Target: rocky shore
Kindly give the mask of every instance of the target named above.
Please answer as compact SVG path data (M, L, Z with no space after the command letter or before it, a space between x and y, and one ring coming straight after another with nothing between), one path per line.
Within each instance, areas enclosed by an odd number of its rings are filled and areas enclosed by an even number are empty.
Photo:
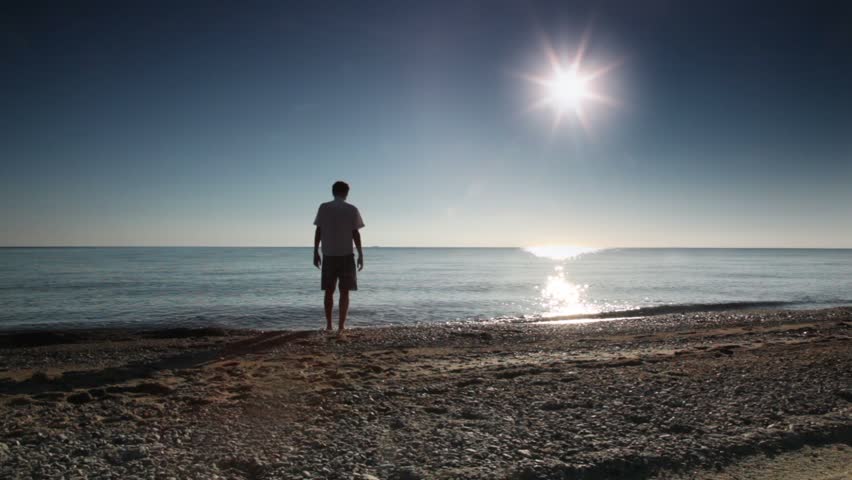
M434 478L513 479L710 478L737 467L737 478L793 478L806 457L811 472L822 466L824 478L852 478L852 424L852 307L815 311L700 312L580 324L464 324L354 329L341 336L319 332L261 332L218 329L140 331L118 330L0 333L0 478L227 479L301 479L316 478L405 479ZM781 476L758 475L777 457Z

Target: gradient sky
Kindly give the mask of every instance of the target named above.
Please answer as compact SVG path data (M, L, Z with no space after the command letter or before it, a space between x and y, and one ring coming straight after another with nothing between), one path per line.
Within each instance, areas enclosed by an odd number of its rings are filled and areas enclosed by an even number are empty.
M562 244L593 246L852 247L852 2L831 2L647 1L639 2L515 2L434 1L430 2L102 2L25 2L0 9L0 245L310 245L316 205L329 199L331 182L341 178L352 185L350 200L363 211L365 244L392 246L512 246ZM568 55L591 24L590 62L622 61L601 86L620 101L618 107L595 106L588 133L569 120L553 131L549 111L526 111L535 94L518 73L539 73L547 64L541 47L544 36Z

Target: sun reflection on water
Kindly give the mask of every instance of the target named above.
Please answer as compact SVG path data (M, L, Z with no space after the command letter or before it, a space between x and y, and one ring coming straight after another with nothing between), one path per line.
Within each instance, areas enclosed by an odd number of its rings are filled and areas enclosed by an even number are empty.
M587 295L588 285L575 284L566 278L564 263L568 260L573 260L583 254L594 252L600 250L595 248L567 246L540 246L524 248L524 250L538 257L547 258L561 263L554 267L554 273L548 276L543 286L539 288L543 317L553 317L597 313L598 309L587 301Z

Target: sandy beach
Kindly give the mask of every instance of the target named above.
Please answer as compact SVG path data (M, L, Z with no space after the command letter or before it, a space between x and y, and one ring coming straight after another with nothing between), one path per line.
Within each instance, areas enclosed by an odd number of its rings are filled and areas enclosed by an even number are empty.
M545 479L578 478L852 478L852 307L813 311L698 312L573 325L535 324L456 324L352 329L341 337L316 331L166 330L105 330L5 333L0 338L0 478L246 479L351 478L378 479L459 478Z

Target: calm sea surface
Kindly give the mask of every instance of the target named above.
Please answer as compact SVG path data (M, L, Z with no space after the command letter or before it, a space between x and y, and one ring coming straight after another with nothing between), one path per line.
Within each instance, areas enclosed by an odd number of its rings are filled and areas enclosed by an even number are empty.
M353 293L350 323L354 325L378 325L429 322L536 319L604 312L648 313L709 308L725 303L732 308L813 308L852 304L852 250L712 249L617 249L586 252L550 250L531 252L520 249L460 249L372 248L365 251L366 267L359 275L359 291ZM318 271L311 265L311 248L1 248L0 253L0 329L39 326L177 326L219 325L248 328L318 328L324 324Z

